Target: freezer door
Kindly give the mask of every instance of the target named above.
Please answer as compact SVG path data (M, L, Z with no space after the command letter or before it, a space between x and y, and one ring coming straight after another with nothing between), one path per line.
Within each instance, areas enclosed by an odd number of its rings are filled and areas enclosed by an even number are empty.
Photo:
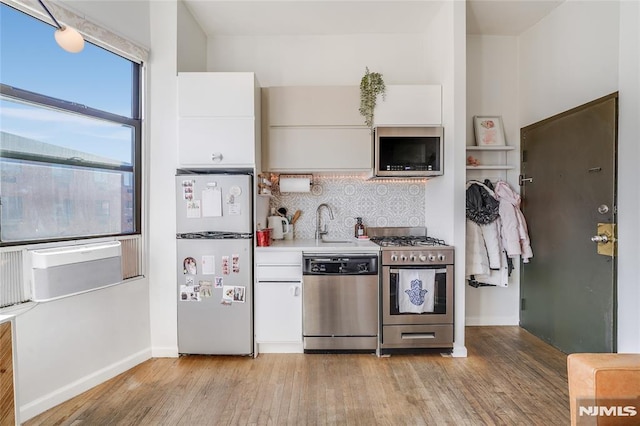
M182 174L176 176L176 233L184 233L206 231L216 231L246 233L253 233L252 207L252 176L243 174Z
M177 244L178 263L177 282L178 344L179 354L211 354L250 355L253 351L252 307L253 303L252 252L253 243L251 239L240 239L222 240L208 239L196 240L178 239Z

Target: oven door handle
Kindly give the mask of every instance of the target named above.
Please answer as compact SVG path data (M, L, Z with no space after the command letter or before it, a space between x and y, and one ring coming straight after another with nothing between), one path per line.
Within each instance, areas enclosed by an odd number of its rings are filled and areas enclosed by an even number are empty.
M428 268L421 267L417 268L406 268L391 269L388 271L392 274L398 274L400 270L401 269L406 269L404 270L411 269L419 270L422 269L433 269L435 268ZM445 273L448 271L444 268L440 268L435 270L435 273Z

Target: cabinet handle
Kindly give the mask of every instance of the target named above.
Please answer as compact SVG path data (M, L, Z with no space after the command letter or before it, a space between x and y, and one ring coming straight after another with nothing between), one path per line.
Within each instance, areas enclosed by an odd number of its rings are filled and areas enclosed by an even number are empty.
M223 157L222 153L213 153L211 156L211 160L214 161L219 160L217 161L222 161Z
M297 286L291 286L290 288L290 292L293 297L294 295L294 297L299 295L299 287Z

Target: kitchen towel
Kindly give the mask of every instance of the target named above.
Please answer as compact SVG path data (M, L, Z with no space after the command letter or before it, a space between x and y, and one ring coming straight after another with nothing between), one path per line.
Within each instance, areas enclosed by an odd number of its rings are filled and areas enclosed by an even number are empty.
M280 175L279 182L280 193L299 192L310 192L312 175Z
M398 276L398 301L399 313L421 313L434 311L434 305L435 269L400 269Z

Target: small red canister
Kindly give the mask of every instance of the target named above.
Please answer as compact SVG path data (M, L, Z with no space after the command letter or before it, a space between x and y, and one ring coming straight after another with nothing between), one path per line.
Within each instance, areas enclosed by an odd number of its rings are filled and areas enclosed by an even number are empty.
M259 230L256 232L257 236L257 246L262 247L270 246L271 240L271 228L264 228L266 229Z

